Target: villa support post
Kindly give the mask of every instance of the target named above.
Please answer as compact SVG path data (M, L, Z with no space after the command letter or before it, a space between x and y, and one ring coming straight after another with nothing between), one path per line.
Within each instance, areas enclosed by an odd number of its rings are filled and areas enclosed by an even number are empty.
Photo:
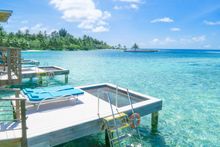
M106 147L110 147L110 141L107 130L105 130L105 145Z
M65 74L65 82L67 85L68 81L68 74Z
M31 77L29 81L32 83L33 81L33 77Z
M159 112L153 112L151 115L151 129L152 133L156 133L158 128L158 124Z
M43 76L40 76L39 79L39 84L42 85L43 83Z
M27 135L26 128L27 130L26 121L26 111L25 100L22 100L20 101L21 105L21 119L22 133L21 146L24 147L28 147L27 142Z

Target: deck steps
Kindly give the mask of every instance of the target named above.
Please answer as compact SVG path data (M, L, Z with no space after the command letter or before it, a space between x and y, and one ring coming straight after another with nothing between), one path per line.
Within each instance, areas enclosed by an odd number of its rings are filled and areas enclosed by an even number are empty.
M104 120L109 121L114 119L115 116L115 119L118 119L123 118L127 116L127 114L123 113L119 113L114 115L114 118L112 115L104 118Z

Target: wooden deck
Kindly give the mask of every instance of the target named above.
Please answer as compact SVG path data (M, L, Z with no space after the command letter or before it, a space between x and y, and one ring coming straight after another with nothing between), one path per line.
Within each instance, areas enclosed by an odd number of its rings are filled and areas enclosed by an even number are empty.
M7 71L5 71L4 72L3 67L0 66L0 86L4 85L13 84L19 83L19 79L17 75L15 74L13 73L15 72L11 72L11 78L10 76L11 80L9 82L9 79Z
M26 119L27 127L27 139L29 147L46 147L58 145L69 141L89 135L97 133L101 131L102 122L102 118L111 115L109 103L105 101L100 99L100 118L97 114L98 102L98 98L86 92L82 95L78 96L78 100L74 99L57 103L51 103L42 105L37 112L36 107L28 107L27 112L27 121ZM142 116L147 115L152 113L157 112L162 109L162 101L158 99L135 92L131 91L129 92L142 96L146 97L146 101L141 102L133 105L136 113L137 111ZM6 131L0 132L0 142L2 140L21 137L19 132L14 130L20 127L18 122L18 124L12 125L10 131ZM130 106L125 106L117 109L121 112L124 112L130 115L131 114L131 110ZM113 106L115 113L117 107ZM84 88L87 86L81 86L80 88ZM12 134L11 136L6 134Z
M69 74L69 70L56 66L47 66L45 67L30 67L22 68L22 78L31 78L41 76L39 75L43 76L49 73L53 73L55 75L65 75Z
M42 77L50 76L54 77L52 76L64 75L65 77L65 83L68 83L68 75L70 71L66 69L56 66L51 66L39 67L35 66L37 67L23 67L22 70L22 77L23 79L28 78L31 80L36 77L42 80Z
M0 47L0 82L0 86L12 85L19 84L20 84L21 80L21 49L16 48Z
M39 66L40 64L40 62L36 60L26 59L24 59L20 62L24 65L32 65Z

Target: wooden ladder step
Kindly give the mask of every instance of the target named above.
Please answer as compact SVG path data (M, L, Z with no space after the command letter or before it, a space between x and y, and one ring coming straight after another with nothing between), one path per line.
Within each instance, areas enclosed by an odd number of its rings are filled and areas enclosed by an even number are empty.
M118 143L123 140L129 138L127 137L132 137L128 134L124 134L120 136L115 138L111 139L112 144L114 144Z
M109 130L112 134L113 133L118 129L121 130L129 127L131 126L127 123L126 123L121 126L109 128Z
M105 121L110 121L114 119L115 116L115 119L119 119L122 118L127 117L127 114L123 113L117 113L119 114L115 114L114 117L112 115L104 118Z

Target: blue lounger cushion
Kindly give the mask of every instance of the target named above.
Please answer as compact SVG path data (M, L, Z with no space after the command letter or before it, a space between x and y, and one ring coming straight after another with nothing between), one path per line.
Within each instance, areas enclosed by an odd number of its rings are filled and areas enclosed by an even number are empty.
M53 92L60 91L64 90L73 89L75 88L70 85L64 85L62 86L49 87L45 88L38 88L36 89L26 88L22 90L25 94L32 93L38 93Z
M49 93L41 93L40 95L36 96L33 97L32 94L29 94L27 95L30 101L40 101L44 99L51 99L52 97L53 96Z
M79 89L68 89L70 90L65 90L54 92L37 93L33 93L27 94L27 95L30 101L40 101L44 99L48 100L49 99L56 99L58 97L63 97L67 96L76 95L84 94L84 91L83 91Z
M74 95L79 95L85 93L81 90L77 89L69 89L71 90L59 91L55 92L51 92L51 96L52 95L55 97L65 96Z
M26 88L22 90L25 94L36 92L34 93L43 93L45 91L42 89L36 89Z
M70 89L74 89L74 87L70 85L62 85L64 86L59 86L51 87L43 88L44 91L48 91L52 92L57 91L61 91Z

